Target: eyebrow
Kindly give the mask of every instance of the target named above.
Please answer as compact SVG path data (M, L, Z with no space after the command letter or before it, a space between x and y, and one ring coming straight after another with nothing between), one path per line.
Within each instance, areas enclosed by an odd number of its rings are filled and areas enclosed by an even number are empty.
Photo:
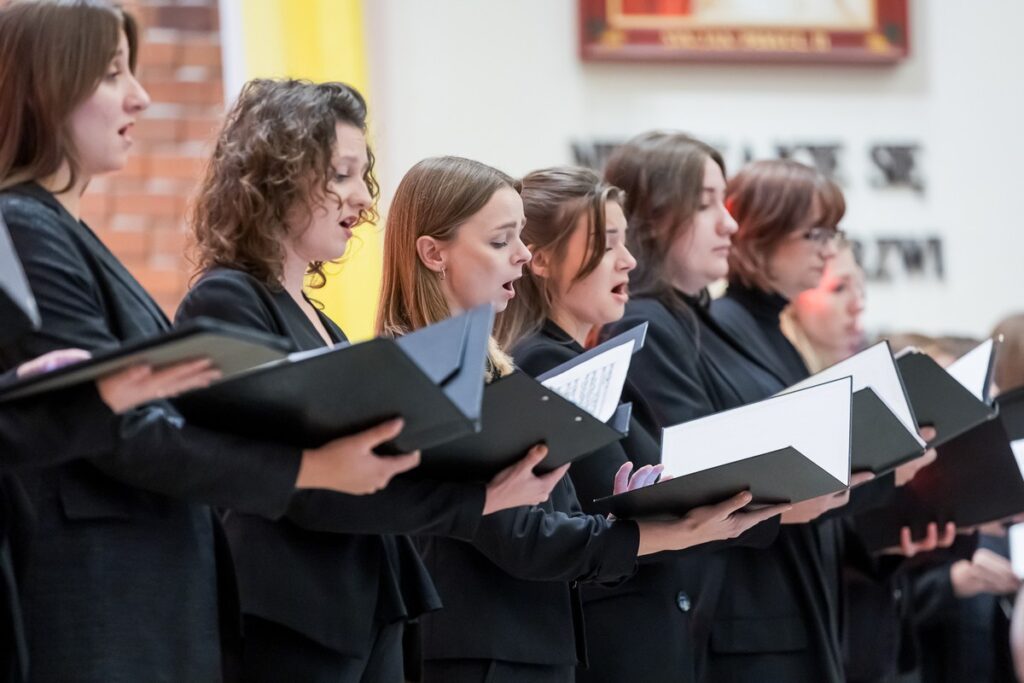
M513 222L508 222L495 227L491 231L496 232L507 230L510 229L514 229L518 227L518 221Z

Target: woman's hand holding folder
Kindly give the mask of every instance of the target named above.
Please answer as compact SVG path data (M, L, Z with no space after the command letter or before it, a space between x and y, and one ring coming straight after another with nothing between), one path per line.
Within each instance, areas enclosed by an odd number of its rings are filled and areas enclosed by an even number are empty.
M105 376L95 381L100 397L112 412L120 414L140 405L153 401L172 397L190 390L205 387L222 376L209 359L202 358L174 364L155 370L149 365L133 366ZM89 359L90 352L79 349L63 349L47 353L19 366L15 373L21 378L48 372Z
M715 541L735 538L757 524L789 510L791 506L787 504L769 506L749 511L740 511L752 501L751 493L744 491L720 503L691 509L682 519L670 521L654 520L637 522L640 533L638 556L673 550L679 550Z
M548 447L542 444L537 444L531 448L521 460L496 474L487 485L483 516L502 510L527 505L536 505L546 501L557 482L567 473L569 465L565 465L542 475L537 475L532 471L547 457Z
M398 418L383 423L359 433L333 440L318 448L304 450L295 487L302 489L327 489L355 495L369 494L383 489L393 477L417 466L420 461L420 451L392 456L381 456L374 453L374 448L397 437L405 424Z

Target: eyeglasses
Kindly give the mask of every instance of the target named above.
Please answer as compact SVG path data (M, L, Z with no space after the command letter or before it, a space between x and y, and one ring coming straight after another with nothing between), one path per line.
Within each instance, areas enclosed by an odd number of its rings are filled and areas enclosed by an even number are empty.
M813 227L802 234L802 238L813 243L819 247L824 247L835 244L843 240L846 236L844 230L828 227Z

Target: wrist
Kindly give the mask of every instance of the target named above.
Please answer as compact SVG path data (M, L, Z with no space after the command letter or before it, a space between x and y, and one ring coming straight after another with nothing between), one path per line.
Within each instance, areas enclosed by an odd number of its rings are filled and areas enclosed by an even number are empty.
M298 472L295 484L295 488L299 489L308 488L315 488L318 481L319 468L321 459L319 456L319 449L307 449L302 451Z

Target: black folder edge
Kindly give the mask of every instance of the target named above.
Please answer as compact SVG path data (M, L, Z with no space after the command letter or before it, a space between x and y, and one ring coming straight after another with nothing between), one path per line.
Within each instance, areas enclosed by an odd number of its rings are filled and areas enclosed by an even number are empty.
M921 487L917 476L901 490L897 490L895 498L891 505L871 510L857 515L855 526L867 548L874 551L899 545L900 529L904 526L911 527L913 538L919 538L923 533L923 524L927 521L942 524L951 521L961 526L971 526L1002 520L1024 511L1024 491L1022 491L1021 509L1005 509L1005 515L985 515L985 519L965 517L955 498L948 500L946 510L930 505L940 494L928 496L918 492ZM1024 388L996 397L995 402L1020 416L1022 421L1009 425L1003 419L1002 410L998 411L997 416L962 433L950 441L968 441L978 438L985 438L983 431L989 437L1007 441L1003 454L1017 463L1011 444L1014 439L1011 429L1020 429L1024 435ZM941 465L938 460L921 471L926 479L929 470ZM1024 484L1024 474L1018 466L1014 468L1021 478L1020 483ZM997 484L1004 488L1013 482L1002 480ZM948 455L940 445L939 460ZM941 480L949 484L949 476ZM1012 402L1013 408L1007 407Z
M618 347L630 341L634 342L632 353L636 353L643 347L649 323L644 322L595 346L574 358L539 375L535 379L540 383L567 371L605 352Z
M573 416L574 422L584 429L595 431L600 438L599 442L586 449L572 449L568 452L552 452L534 468L536 473L543 474L585 457L610 444L627 436L632 407L632 403L621 403L607 423L602 421L524 372L518 370L487 385L483 401L488 402L488 393L495 393L502 384L517 383L530 387L545 404L545 412L550 414L552 407L557 406ZM494 428L488 429L489 421L484 418L481 430L432 447L436 451L424 450L420 468L425 473L432 474L438 471L437 455L442 449L466 451L468 444L476 444L480 450L486 441L487 448L496 449L502 454L499 458L492 458L480 468L472 456L460 457L469 471L466 476L452 477L459 479L486 479L525 456L526 450L514 453L510 447L506 453L501 445L496 446L491 438ZM513 415L512 410L501 410L502 416ZM525 418L520 412L513 419L520 422ZM534 443L545 443L545 438L541 437ZM564 425L558 425L557 429L564 431Z
M395 339L395 343L426 376L440 386L451 402L474 423L476 432L480 429L480 410L485 386L482 380L482 372L486 365L487 350L493 327L495 314L492 304L484 304L460 315L452 317ZM460 343L451 347L456 350L453 358L448 359L448 366L438 367L438 351L446 346L438 342L450 327L459 330ZM480 362L471 362L475 357Z
M851 460L853 472L869 471L877 476L881 476L914 459L923 455L927 447L919 444L914 434L907 429L888 405L877 394L871 387L865 387L853 393L853 413L851 429ZM896 453L890 455L875 468L871 463L863 461L857 462L856 442L858 430L855 428L860 424L857 405L869 403L874 403L874 411L885 411L881 413L883 422L875 422L870 426L876 429L889 428L899 432L891 435L894 441L905 437L907 449L898 448ZM912 442L913 448L909 447Z
M40 314L29 284L16 252L2 213L0 213L0 295L4 300L0 302L0 310L3 314L3 324L0 330L0 344L12 341L22 334L38 328L41 323Z
M465 431L460 431L449 425L443 435L436 426L420 426L415 432L409 423L396 438L374 449L380 455L398 454L441 444L481 430L480 414L484 388L484 374L488 342L494 314L490 304L485 304L468 312L448 318L399 338L376 337L355 344L347 343L295 353L276 361L264 364L216 383L206 388L194 390L175 399L178 409L203 425L194 415L202 413L189 403L208 400L203 393L230 391L231 382L259 380L261 375L294 372L293 368L309 362L325 362L330 356L368 345L387 346L409 373L417 373L427 382L435 386L440 394L436 399L447 403L465 422ZM441 359L456 365L453 373L430 365L429 355L433 352L435 362L439 357L436 353L439 348L456 349L455 358ZM456 336L460 337L458 344L437 344L441 337ZM458 383L466 396L460 396L450 383ZM387 413L379 421L402 416L397 413ZM448 384L438 384L434 377L448 377ZM339 432L330 438L340 438L348 434ZM479 362L470 362L469 355L477 358ZM401 341L410 337L413 343ZM317 446L322 444L304 444L304 446ZM361 430L353 429L349 434Z
M847 483L842 483L795 448L790 447L757 454L685 475L678 476L663 482L658 482L647 487L610 496L601 497L592 501L597 509L614 513L616 509L621 510L633 506L634 502L640 501L652 494L650 490L659 487L680 487L684 484L673 482L683 482L689 477L713 471L725 471L725 468L734 468L745 462L789 450L798 454L823 474L839 484L838 491L848 487L850 478L852 464L853 408L853 393L851 390L850 403L850 438L847 448ZM773 396L712 414L717 415L743 410L755 405L818 388L822 386L844 381L852 389L852 376L846 376L804 388L785 394ZM664 516L679 516L678 508L672 511L665 511ZM693 420L705 419L712 416L708 415ZM757 501L752 501L751 505L755 505ZM662 433L661 442L664 438Z
M48 372L27 377L0 390L0 402L11 400L71 386L107 375L145 361L146 354L169 348L200 335L213 335L249 345L264 348L268 353L268 361L272 363L284 357L291 345L286 339L209 318L198 317L161 334L133 341L111 349L95 351L89 359ZM193 352L163 365L194 359L197 355Z
M906 384L904 368L900 366L900 361L906 359L908 363L914 358L918 358L924 368L936 377L946 376L941 381L948 386L950 390L960 393L971 401L982 407L985 415L984 419L966 425L958 430L949 430L944 433L940 432L932 441L928 442L928 448L935 448L943 445L976 427L998 416L998 406L980 400L969 390L953 377L932 358L920 350L915 349L899 355L896 359L901 377ZM922 427L931 425L921 424L920 420L914 412L915 421ZM910 407L913 411L913 403Z

